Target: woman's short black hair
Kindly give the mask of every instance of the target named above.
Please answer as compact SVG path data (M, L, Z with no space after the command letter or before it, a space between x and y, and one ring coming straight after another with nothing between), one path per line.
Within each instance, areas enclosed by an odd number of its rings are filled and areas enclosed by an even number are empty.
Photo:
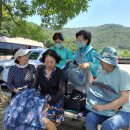
M14 62L17 64L21 63L19 62L16 58Z
M49 56L53 57L56 61L57 64L62 60L60 56L55 52L57 51L50 49L47 50L47 51L42 54L41 62L45 63L43 62L45 62L45 58L48 56Z
M91 38L92 36L90 31L80 30L80 31L76 33L76 38L77 38L82 35L85 40L88 40L88 43L87 44L89 45L91 41Z
M53 37L53 41L59 39L62 41L64 41L64 37L62 33L61 32L58 32L54 33Z

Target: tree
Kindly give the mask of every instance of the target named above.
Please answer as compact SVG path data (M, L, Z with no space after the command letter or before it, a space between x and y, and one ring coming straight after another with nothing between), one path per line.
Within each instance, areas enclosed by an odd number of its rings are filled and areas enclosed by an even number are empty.
M123 50L119 50L119 55L120 53L119 57L122 58L126 58L130 57L130 51L127 49Z
M0 0L0 32L1 34L1 30L2 18L2 0Z
M57 0L44 0L47 2L43 3L42 0L37 0L40 2L36 2L40 4L40 6L37 6L37 11L40 16L42 16L42 25L45 26L55 28L60 28L67 23L67 21L73 18L77 15L82 11L82 12L87 11L88 5L88 1L90 0L59 0L61 1Z
M25 1L27 0L0 0L0 6L1 4L0 9L1 14L0 17L0 32L1 32L3 24L2 23L2 22L7 21L8 21L12 20L16 25L21 27L22 28L23 28L21 24L19 23L18 18L21 22L22 21L28 16L32 15L34 13L32 12L31 14L31 11L29 7L29 4Z
M21 21L26 19L29 16L35 15L36 14L40 16L41 16L42 22L42 26L47 27L56 28L60 28L65 24L66 24L68 20L73 18L77 15L82 11L83 12L87 11L88 5L88 1L91 1L89 0L29 0L0 0L0 12L2 12L4 8L6 12L10 15L11 19L18 25L20 25L15 19L16 17L20 19ZM2 17L2 13L0 15L0 24L1 26Z

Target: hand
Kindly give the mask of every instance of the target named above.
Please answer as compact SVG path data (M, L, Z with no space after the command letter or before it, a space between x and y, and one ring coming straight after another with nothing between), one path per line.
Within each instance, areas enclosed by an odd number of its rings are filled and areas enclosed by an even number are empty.
M14 88L13 91L15 93L19 92L19 89Z
M100 105L96 104L92 106L93 109L97 111L103 111L103 105Z
M43 107L42 111L45 112L49 111L47 110L51 108L51 107L47 102Z
M121 107L116 107L114 110L118 111L120 108Z
M86 62L88 63L79 64L79 66L81 69L85 69L90 67L90 63Z
M67 63L71 62L71 60L66 60L66 64Z

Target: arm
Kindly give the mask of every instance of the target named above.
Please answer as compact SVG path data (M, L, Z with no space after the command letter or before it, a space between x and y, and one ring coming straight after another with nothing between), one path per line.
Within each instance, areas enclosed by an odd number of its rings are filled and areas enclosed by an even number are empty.
M41 65L39 65L36 72L34 79L34 83L33 83L32 87L38 89L39 83L40 76L39 78L40 75Z
M14 76L13 71L14 73L12 66L9 70L7 82L7 86L12 92L14 88Z
M94 109L98 110L99 111L111 109L115 109L119 108L124 105L124 104L128 102L129 98L130 86L130 77L129 73L125 72L127 71L119 70L118 77L117 76L118 85L120 93L120 97L110 103L109 103L105 105L94 105ZM98 76L96 80L99 81L100 81L102 74L101 72L100 76Z
M122 91L121 91L120 95L121 93L121 96L112 102L105 105L99 105L97 104L93 106L94 109L98 111L102 111L107 110L120 108L120 107L129 101L129 91L128 90Z
M94 48L91 52L90 50L92 62L89 62L89 66L90 64L89 69L92 70L98 70L100 68L100 64L98 59L94 57L99 54L97 52Z
M28 84L28 88L32 88L32 86L34 82L34 80L36 76L36 70L34 65L30 64L30 74L33 76L29 79L33 82L31 82Z
M87 54L89 58L88 62L78 65L81 66L79 67L83 69L87 69L87 68L91 70L91 71L94 70L98 70L100 66L99 61L96 57L95 59L95 55L97 55L98 54L96 50L94 49L92 50Z
M34 65L33 67L33 76L34 74L33 78L35 78L36 74L36 69Z
M68 53L67 61L72 61L73 57L73 54L71 50L69 49L67 49Z

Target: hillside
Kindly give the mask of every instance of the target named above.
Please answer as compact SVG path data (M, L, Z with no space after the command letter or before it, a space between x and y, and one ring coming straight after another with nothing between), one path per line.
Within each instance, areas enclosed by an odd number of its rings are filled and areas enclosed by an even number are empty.
M100 48L100 49L107 45L113 46L113 47L121 49L129 49L130 51L130 27L125 27L121 25L113 24L106 24L104 25L103 25L95 27L90 27L74 28L65 28L61 30L58 31L60 31L66 36L64 37L70 38L74 40L75 38L75 33L82 29L91 31L92 33L92 45L96 47L96 48Z
M56 30L45 28L42 27L33 23L27 22L27 26L25 27L26 33L19 27L13 23L11 21L11 24L7 23L10 21L6 21L5 23L4 21L3 32L2 36L15 37L23 37L29 39L36 40L44 43L44 47L45 46L49 48L50 47L54 45L52 38L53 34L57 31L61 31L64 35L65 37L65 41L64 45L68 47L73 50L77 49L76 48L75 43L75 34L80 30L85 29L83 30L88 30L92 32L92 40L91 44L97 49L99 50L103 48L104 46L109 45L114 47L118 49L129 49L130 51L130 27L125 27L121 25L115 24L107 24L95 27L91 27L73 28L64 28L61 30ZM11 28L8 28L9 27Z

